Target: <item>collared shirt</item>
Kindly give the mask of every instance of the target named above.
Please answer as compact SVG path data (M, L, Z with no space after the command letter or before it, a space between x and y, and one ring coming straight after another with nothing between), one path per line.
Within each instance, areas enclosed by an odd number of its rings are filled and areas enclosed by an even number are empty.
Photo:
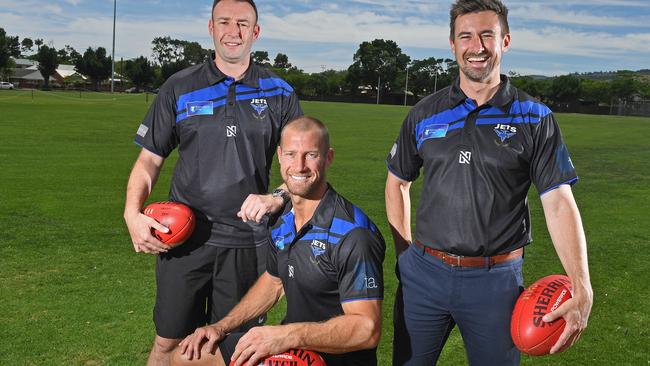
M362 211L329 187L310 220L298 232L295 227L293 210L290 204L272 226L271 237L272 241L267 260L267 272L273 276L279 277L282 281L287 301L287 312L283 323L306 322L320 322L343 314L341 303L362 300L383 300L383 272L382 267L385 251L385 243L378 229ZM324 355L328 365L369 365L376 364L376 348L340 355Z
M251 63L242 80L237 81L223 74L211 60L203 64L190 67L175 74L165 82L135 136L135 143L157 155L166 158L178 146L178 158L171 181L170 200L186 204L194 210L198 218L197 228L207 226L209 244L230 247L252 247L266 242L265 229L248 225L235 216L248 194L268 193L270 168L283 126L289 121L303 114L293 89L284 81L267 70Z
M461 91L458 78L455 84L423 99L410 111L403 124L398 138L387 159L388 171L404 181L415 181L422 167L424 180L417 210L415 239L430 247L457 255L476 256L489 256L510 251L525 245L532 241L527 194L532 182L540 195L563 184L574 184L577 180L577 175L561 136L559 127L550 109L510 84L509 78L501 75L501 85L493 98L484 105L479 106Z

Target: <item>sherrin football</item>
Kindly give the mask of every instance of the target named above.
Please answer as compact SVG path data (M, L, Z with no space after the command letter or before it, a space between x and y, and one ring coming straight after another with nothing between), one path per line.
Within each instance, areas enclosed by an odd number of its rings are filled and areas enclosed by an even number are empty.
M521 294L516 303L511 317L511 336L516 347L522 352L530 355L537 356L549 354L551 348L557 341L565 326L565 320L560 318L548 324L542 320L543 316L555 310L562 304L572 297L572 290L571 281L566 275L550 275L539 280L532 284Z
M156 202L150 204L144 208L143 213L148 216L154 219L169 229L166 234L152 228L152 234L160 241L172 247L179 245L186 241L191 235L195 226L195 217L191 209L187 206L183 204L175 202Z
M326 366L326 364L322 358L318 353L312 351L299 349L291 349L287 351L279 354L270 356L266 358L257 365L259 366ZM234 362L231 361L230 366L234 366Z

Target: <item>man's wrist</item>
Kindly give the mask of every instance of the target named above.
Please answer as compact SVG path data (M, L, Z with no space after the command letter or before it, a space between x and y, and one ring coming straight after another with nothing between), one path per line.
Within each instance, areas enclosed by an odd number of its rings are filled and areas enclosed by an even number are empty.
M290 201L290 197L289 193L285 190L281 188L277 188L271 194L273 198L281 198L283 203L281 204L285 205Z

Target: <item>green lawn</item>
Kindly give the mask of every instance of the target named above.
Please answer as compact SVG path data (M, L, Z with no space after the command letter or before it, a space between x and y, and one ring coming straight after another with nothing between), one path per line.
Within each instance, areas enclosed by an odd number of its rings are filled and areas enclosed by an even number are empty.
M151 314L154 297L154 257L134 253L122 218L124 191L130 168L139 151L131 140L148 107L145 95L116 95L70 92L1 91L0 96L0 153L2 185L0 192L0 222L5 223L0 242L0 303L4 311L0 317L0 365L144 365L154 333ZM581 180L574 190L586 227L595 300L589 327L576 346L564 354L541 358L523 357L523 365L650 365L650 268L650 226L648 220L650 201L650 119L579 115L557 115ZM381 365L390 365L393 297L396 286L393 251L384 211L383 188L386 172L384 161L406 113L406 107L304 102L304 111L323 120L329 126L336 155L328 178L337 190L365 210L385 235L389 249L385 265L386 289L383 335L380 351ZM545 228L539 198L530 194L535 243L527 249L525 269L526 284L547 274L563 272ZM443 352L440 365L466 364L462 341L455 331ZM175 156L171 156L149 201L162 200L166 197ZM281 319L281 309L272 313L273 322ZM415 202L420 181L415 183L412 194Z

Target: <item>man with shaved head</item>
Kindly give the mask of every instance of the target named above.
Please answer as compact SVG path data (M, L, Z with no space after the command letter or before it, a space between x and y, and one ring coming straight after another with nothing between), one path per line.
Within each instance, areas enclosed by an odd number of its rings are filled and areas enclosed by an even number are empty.
M228 365L232 359L237 366L245 364L256 365L265 357L295 348L312 350L320 353L328 366L351 365L372 366L377 364L376 349L381 333L381 305L383 297L383 278L382 265L385 248L383 239L377 228L363 212L336 192L326 179L326 173L333 160L334 152L330 147L328 131L321 121L310 117L301 117L289 123L284 129L277 152L283 181L291 195L291 200L282 213L271 220L272 227L267 260L266 271L236 307L221 321L199 329L182 341L173 359L174 366L193 365ZM232 332L240 325L263 314L273 306L282 296L286 296L287 311L281 326L257 326L246 333Z

